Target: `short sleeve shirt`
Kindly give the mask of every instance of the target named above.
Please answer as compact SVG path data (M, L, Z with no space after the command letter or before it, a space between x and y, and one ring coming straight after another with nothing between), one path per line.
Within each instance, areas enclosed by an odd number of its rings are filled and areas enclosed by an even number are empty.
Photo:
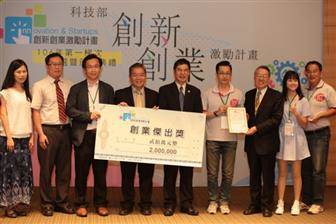
M311 115L313 116L318 113L321 112L325 111L331 108L336 108L336 94L335 89L326 83L322 80L321 80L317 86L313 89L305 89L304 92L305 97L308 99L310 105ZM305 130L308 131L316 130L325 127L330 126L330 120L328 117L325 117L321 118L315 123L308 122L308 124Z
M217 86L215 86L207 90L202 96L203 110L211 112L218 110L218 108L224 104L224 103L230 107L237 107L242 105L244 101L243 99L243 95L241 90L237 89L231 84L230 89L226 95L221 96ZM211 117L207 118L206 123L206 139L213 141L237 141L237 135L229 133L228 129L221 129L221 122L222 116L218 116L216 117Z
M53 125L62 124L59 118L58 104L57 100L56 89L55 82L54 84L55 79L54 79L48 75L48 76L41 80L37 82L33 85L32 94L32 104L31 106L33 109L40 110L41 118L41 123L46 124ZM69 93L72 82L61 78L58 83L63 93L65 104ZM69 118L68 120L67 122L69 122Z

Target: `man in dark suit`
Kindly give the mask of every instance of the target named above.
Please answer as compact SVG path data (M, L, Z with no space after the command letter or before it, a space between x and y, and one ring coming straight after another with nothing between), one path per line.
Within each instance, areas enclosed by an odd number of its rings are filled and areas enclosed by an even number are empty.
M106 181L107 161L94 159L94 152L96 133L97 121L100 116L98 109L98 103L113 104L114 100L114 89L108 84L99 80L102 68L102 59L93 53L85 57L82 62L83 71L86 77L86 80L76 84L70 90L66 107L66 113L72 120L72 141L75 147L75 174L76 172L75 183L76 201L77 209L76 214L81 217L86 217L88 212L87 211L86 190L87 186L87 179L91 163L94 176L94 204L98 215L103 216L107 216L108 215L106 195L107 193Z
M191 85L187 84L190 74L190 63L185 59L178 59L174 65L174 74L175 82L161 87L159 90L159 108L162 109L180 111L201 113L202 111L201 93L199 89ZM166 165L164 167L164 215L169 216L173 215L176 207L176 194L175 190L176 186L176 181L178 170L180 171L180 211L192 215L198 215L198 211L194 209L192 205L193 195L192 183L193 175L193 167L176 166Z
M251 203L244 213L246 215L262 212L264 217L271 217L274 191L274 177L275 159L276 153L279 149L280 140L279 139L278 128L281 122L283 113L283 99L281 93L268 87L270 79L270 69L266 66L259 66L254 73L255 88L249 91L245 95L245 101L244 105L248 116L248 125L249 129L245 138L245 145L244 149L247 154L250 171L250 189Z
M122 177L122 191L123 199L119 213L121 215L127 215L133 211L135 194L134 187L134 181L137 164L138 166L140 193L140 212L144 215L152 215L151 208L152 185L152 180L154 172L154 164L150 164L127 162L120 162L120 165ZM129 67L129 79L132 86L116 91L116 103L125 106L153 108L156 108L158 104L158 93L145 87L147 77L145 66L139 63L136 63Z

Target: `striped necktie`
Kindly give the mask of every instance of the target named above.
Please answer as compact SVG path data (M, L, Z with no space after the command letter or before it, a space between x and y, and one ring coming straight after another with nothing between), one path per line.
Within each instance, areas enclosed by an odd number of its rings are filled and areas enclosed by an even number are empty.
M65 113L65 107L64 96L62 91L59 85L59 81L61 80L56 80L54 81L56 88L56 92L58 107L59 114L59 118L61 122L62 123L66 123L67 119L67 117Z
M184 98L183 87L181 86L179 90L179 96L180 110L183 111L184 103Z
M256 94L255 101L255 115L257 113L260 103L260 101L261 91L259 90L258 89Z

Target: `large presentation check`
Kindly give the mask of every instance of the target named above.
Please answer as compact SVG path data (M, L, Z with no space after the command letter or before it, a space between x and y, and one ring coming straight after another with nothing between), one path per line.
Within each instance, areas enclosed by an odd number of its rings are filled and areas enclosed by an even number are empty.
M205 134L205 115L201 113L195 113L175 111L147 109L147 108L126 107L113 105L100 104L99 111L102 117L98 120L94 159L123 161L147 163L188 166L193 167L201 167L202 163Z

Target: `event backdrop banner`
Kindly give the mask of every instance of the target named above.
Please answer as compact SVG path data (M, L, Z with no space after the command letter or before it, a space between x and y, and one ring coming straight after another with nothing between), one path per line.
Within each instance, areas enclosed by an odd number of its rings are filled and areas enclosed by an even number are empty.
M191 63L190 83L204 91L215 84L215 64L222 60L229 60L233 67L232 84L244 92L253 87L253 71L259 65L264 64L270 67L272 80L269 86L280 89L284 72L290 69L300 72L302 85L306 85L307 81L303 74L304 64L311 59L322 60L322 0L294 0L290 1L278 0L222 0L196 1L192 0L122 1L95 1L47 0L41 1L19 0L0 0L0 69L2 82L10 61L16 58L21 58L27 62L29 70L30 85L46 75L44 59L47 54L56 51L61 53L65 59L64 76L74 82L84 79L80 61L87 53L95 53L103 58L104 64L101 79L109 83L116 89L129 85L128 76L128 68L132 63L141 62L147 67L147 86L155 90L173 80L173 63L180 58L187 58ZM246 158L243 149L243 135L237 149L234 185L247 185L249 180ZM118 163L111 162L108 175L108 185L120 186L120 172ZM195 169L194 185L201 186L207 185L205 161L202 168ZM162 185L163 172L161 166L157 166L154 179L155 185ZM38 184L38 175L39 169L35 150L32 156L34 168L35 184Z

